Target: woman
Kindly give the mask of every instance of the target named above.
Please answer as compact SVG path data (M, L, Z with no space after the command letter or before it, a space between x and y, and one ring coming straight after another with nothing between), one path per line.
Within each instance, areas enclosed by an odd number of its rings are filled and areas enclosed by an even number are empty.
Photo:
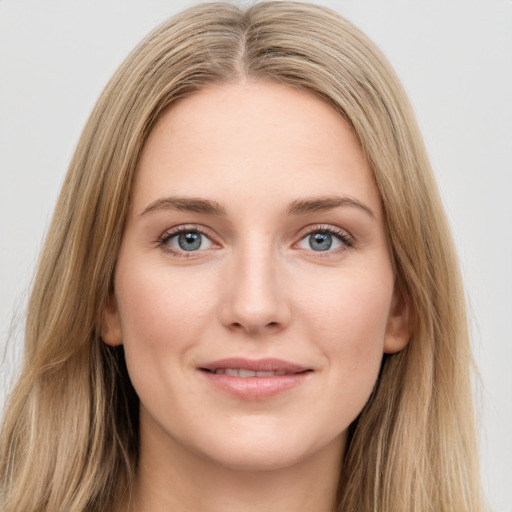
M481 510L472 413L469 367L471 360L461 284L455 254L426 154L406 97L385 59L365 36L338 15L317 6L291 2L269 2L244 10L225 4L199 5L166 22L143 41L114 75L90 117L72 161L47 238L28 311L24 368L9 401L3 426L0 471L5 511L34 510L56 511L241 510L440 511Z

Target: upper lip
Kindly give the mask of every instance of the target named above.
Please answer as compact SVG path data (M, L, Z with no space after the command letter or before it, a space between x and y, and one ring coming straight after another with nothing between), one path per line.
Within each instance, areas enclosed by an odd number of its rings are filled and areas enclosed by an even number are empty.
M234 358L228 358L219 360L200 365L200 370L207 370L212 372L223 369L234 369L271 372L284 372L287 374L295 374L310 370L310 368L287 361L273 358L256 359Z

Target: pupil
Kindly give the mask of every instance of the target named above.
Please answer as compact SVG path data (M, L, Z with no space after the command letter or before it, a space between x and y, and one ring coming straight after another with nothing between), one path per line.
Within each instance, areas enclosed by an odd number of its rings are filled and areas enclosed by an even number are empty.
M180 248L186 251L190 251L198 249L201 245L201 235L198 233L194 233L188 232L190 233L180 233L178 240Z
M311 246L314 250L323 251L327 250L331 247L332 243L332 235L325 233L317 233L310 236L310 242Z

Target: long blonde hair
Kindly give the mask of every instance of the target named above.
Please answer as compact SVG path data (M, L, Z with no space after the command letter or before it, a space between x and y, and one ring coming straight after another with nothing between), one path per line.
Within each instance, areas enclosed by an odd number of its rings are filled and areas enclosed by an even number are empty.
M395 266L398 285L411 304L415 325L411 341L401 353L384 356L380 376L371 398L351 428L339 486L337 510L345 512L464 512L481 510L470 380L471 357L463 292L455 251L422 140L405 94L389 64L369 39L344 18L325 8L298 2L261 2L245 10L226 3L203 4L187 10L158 27L129 56L110 81L90 116L70 165L40 259L27 314L24 360L20 378L10 395L1 434L0 457L0 484L3 512L38 511L56 512L113 510L131 486L137 461L138 401L127 375L122 350L106 346L101 340L102 318L112 287L114 269L128 211L135 166L144 143L161 112L173 102L209 84L249 79L269 80L308 90L328 101L353 128L374 173L386 215L389 244Z

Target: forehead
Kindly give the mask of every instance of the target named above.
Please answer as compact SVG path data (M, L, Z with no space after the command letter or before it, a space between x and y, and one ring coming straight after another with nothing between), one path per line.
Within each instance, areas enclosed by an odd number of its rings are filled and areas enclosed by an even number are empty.
M145 144L138 165L134 196L135 209L143 208L144 204L166 194L235 198L243 201L256 196L260 201L293 199L297 196L330 195L337 193L356 195L358 199L370 203L378 213L380 209L380 199L373 175L352 129L330 105L311 93L276 83L247 81L249 82L212 85L174 104L162 115Z

